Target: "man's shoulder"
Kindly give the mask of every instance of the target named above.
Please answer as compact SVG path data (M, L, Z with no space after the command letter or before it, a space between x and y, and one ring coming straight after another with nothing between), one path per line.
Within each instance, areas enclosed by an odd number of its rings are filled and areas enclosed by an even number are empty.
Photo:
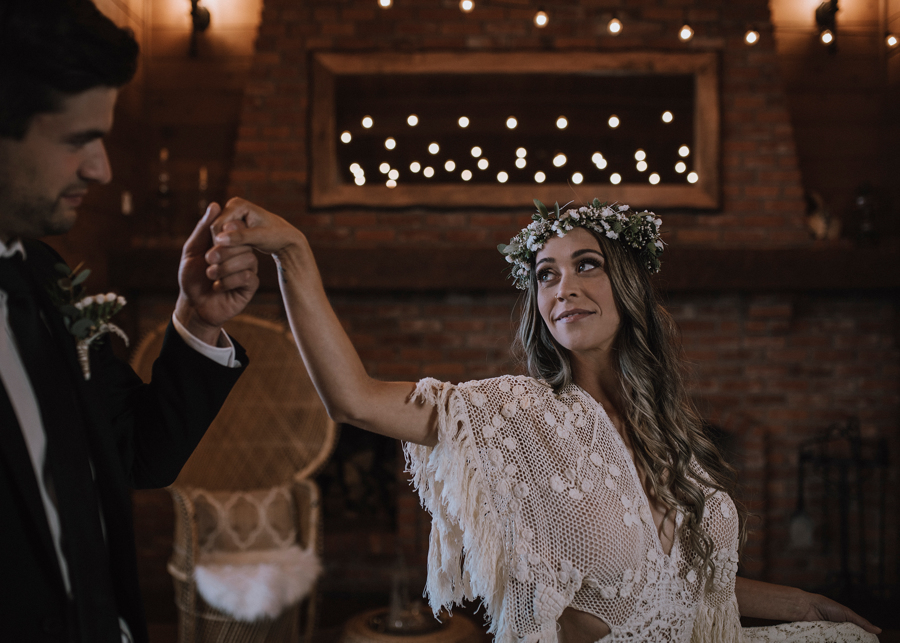
M43 266L45 265L51 268L57 263L67 263L58 252L45 242L35 239L23 239L22 243L25 250L27 261L34 264Z

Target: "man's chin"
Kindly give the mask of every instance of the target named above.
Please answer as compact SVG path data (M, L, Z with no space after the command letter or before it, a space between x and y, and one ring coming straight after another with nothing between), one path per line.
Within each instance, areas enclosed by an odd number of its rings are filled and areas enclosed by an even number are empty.
M64 234L73 228L77 219L77 210L73 208L64 207L57 210L54 217L45 222L44 228L42 236L47 236Z

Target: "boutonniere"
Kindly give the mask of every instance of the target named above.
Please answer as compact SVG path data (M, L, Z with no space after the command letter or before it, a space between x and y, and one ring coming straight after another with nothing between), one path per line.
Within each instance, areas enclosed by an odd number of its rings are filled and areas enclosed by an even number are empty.
M128 337L122 329L109 321L111 317L120 311L126 303L125 298L112 292L85 297L83 284L90 274L90 270L81 268L84 264L80 264L73 270L64 264L58 264L54 267L62 276L50 288L51 298L62 314L65 326L75 338L78 357L85 380L89 380L91 376L89 350L95 341L110 332L120 336L128 346Z

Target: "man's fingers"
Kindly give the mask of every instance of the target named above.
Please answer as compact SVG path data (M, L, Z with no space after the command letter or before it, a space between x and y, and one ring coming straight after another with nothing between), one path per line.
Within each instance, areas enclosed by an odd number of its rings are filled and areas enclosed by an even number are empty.
M213 284L213 290L220 292L224 292L236 290L248 290L255 291L259 284L259 279L256 273L250 270L244 270L239 272L231 274L223 278L215 280Z
M216 245L205 253L205 258L208 264L212 265L225 263L234 257L246 254L252 256L255 261L255 256L253 248L247 245L227 246Z
M184 246L183 253L189 255L203 254L212 244L211 236L209 231L209 227L219 214L221 210L220 206L216 203L211 203L208 207L203 217L199 220L190 236Z
M246 251L238 253L222 261L214 263L208 266L206 270L206 274L208 278L215 281L226 278L232 274L239 273L243 271L248 270L254 273L258 272L258 261L256 256L250 248Z

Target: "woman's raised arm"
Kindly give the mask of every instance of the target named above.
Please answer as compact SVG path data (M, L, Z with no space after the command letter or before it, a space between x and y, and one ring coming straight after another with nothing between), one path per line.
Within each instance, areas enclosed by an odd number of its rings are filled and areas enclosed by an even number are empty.
M309 374L330 416L336 421L406 441L432 446L437 442L436 408L410 400L414 383L382 382L369 377L356 351L328 301L312 252L304 235L280 217L242 199L235 198L228 202L212 228L216 245L207 254L209 278L217 280L223 253L218 248L242 245L249 245L274 257L278 268L279 283L292 331Z

